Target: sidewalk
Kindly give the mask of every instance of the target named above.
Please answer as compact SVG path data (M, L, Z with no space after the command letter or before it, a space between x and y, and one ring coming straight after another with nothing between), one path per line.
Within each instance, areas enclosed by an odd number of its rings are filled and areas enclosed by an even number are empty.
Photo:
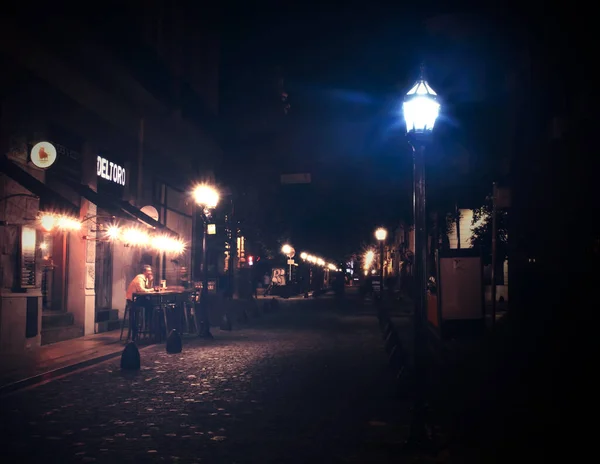
M120 341L120 328L112 331L85 336L43 346L34 351L19 353L0 353L0 396L73 371L120 356L125 345L125 340ZM211 327L219 327L223 311L223 304L216 307L210 307L210 313ZM157 345L140 345L140 350ZM271 300L274 296L269 296L258 300ZM302 297L292 297L287 301L302 299ZM128 334L125 330L123 338ZM251 300L243 302L250 304ZM233 323L237 325L237 318Z
M42 377L50 378L90 364L100 362L120 355L125 343L119 341L120 329L113 331L81 337L44 346L33 352L14 354L5 354L0 357L0 394L4 394L40 381Z

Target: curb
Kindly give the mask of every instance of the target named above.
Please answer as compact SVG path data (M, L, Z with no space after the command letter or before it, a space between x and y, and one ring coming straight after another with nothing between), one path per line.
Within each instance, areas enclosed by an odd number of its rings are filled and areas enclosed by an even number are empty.
M123 348L117 351L88 359L64 366L14 382L0 386L0 397L5 396L16 391L48 381L69 373L118 357L122 354ZM139 349L140 352L154 345L149 345Z

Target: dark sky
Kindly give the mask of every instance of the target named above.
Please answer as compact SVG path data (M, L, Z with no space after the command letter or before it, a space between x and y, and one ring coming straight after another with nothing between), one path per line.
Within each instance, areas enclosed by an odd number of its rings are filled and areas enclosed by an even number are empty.
M369 241L376 226L382 224L392 227L411 209L411 160L403 137L399 111L402 95L418 76L419 63L433 55L423 30L423 20L450 9L429 3L427 9L413 3L378 6L374 3L349 2L341 9L284 3L269 7L247 6L239 9L227 24L224 36L224 79L239 79L239 68L251 69L258 73L281 66L292 106L284 153L287 170L304 170L308 162L315 184L296 194L298 202L303 204L302 214L291 217L291 241L336 258L359 248L362 241ZM438 89L434 72L429 77L431 85Z

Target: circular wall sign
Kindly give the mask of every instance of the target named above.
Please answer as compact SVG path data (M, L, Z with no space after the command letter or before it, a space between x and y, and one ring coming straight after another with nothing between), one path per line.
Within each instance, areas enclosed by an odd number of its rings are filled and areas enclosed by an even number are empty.
M47 142L40 142L33 146L31 153L31 162L37 167L42 169L46 169L52 165L56 161L57 155L56 149L51 143Z

